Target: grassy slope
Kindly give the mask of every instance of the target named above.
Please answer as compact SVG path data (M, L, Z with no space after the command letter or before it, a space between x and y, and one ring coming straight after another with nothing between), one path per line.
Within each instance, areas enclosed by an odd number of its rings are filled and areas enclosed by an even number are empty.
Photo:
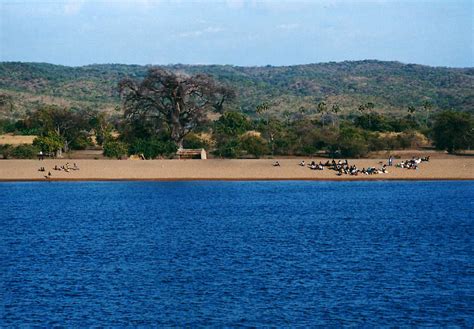
M453 108L457 110L474 111L474 68L460 69L433 67L392 62L370 61L313 64L281 67L240 67L225 65L178 65L166 66L169 70L181 71L192 74L206 73L233 86L238 92L238 99L230 107L248 113L253 113L257 104L266 101L272 104L272 111L281 113L286 110L294 113L302 106L309 112L314 111L318 102L325 99L329 104L337 103L346 111L354 110L361 103L370 101L376 104L376 109L383 112L406 113L406 107L411 105L419 106L426 100L432 102L436 109ZM0 62L0 94L11 95L15 106L13 112L6 115L19 115L25 111L36 108L40 103L52 103L64 105L87 106L110 109L119 104L117 84L124 76L139 79L145 77L148 66L112 64L71 67L40 63Z

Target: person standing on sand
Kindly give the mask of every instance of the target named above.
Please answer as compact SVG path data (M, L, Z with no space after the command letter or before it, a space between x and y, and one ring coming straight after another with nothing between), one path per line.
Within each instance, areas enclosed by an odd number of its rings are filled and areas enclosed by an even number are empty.
M388 160L388 166L392 166L393 162L393 156L390 156Z

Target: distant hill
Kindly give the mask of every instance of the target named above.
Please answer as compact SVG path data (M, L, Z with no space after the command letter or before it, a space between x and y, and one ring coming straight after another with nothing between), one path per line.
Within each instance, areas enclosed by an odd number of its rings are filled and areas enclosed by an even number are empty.
M343 109L342 113L353 111L362 103L373 102L379 112L405 113L408 106L420 107L425 100L431 102L435 109L451 109L474 112L474 68L446 68L370 60L365 60L276 67L272 66L258 67L241 67L226 65L180 65L160 66L167 69L191 74L202 73L210 74L218 80L234 87L238 96L233 104L229 104L230 108L253 115L257 105L265 101L272 105L271 110L276 113L295 112L303 107L306 113L314 112L318 102L324 100L330 105L336 103ZM126 77L141 79L145 76L149 66L112 64L71 67L41 63L0 62L0 109L6 116L19 116L26 111L34 109L43 103L73 106L87 106L107 110L111 110L120 104L117 88L117 82Z

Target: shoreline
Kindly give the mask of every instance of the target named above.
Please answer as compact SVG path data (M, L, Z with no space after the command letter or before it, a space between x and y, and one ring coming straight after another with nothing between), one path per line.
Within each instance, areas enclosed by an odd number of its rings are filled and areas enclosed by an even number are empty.
M0 160L0 182L19 182L50 181L54 182L95 181L246 181L398 181L474 180L474 157L454 157L434 159L428 162L422 162L417 170L393 167L387 167L388 173L384 174L366 175L360 174L356 176L347 175L337 176L335 171L326 168L321 171L299 166L300 159L289 159L285 158L271 159L220 159L198 160L93 160L76 159L34 160ZM348 159L350 165L355 164L359 169L370 166L380 168L387 159ZM52 170L55 165L59 166L69 164L77 163L79 170L61 171ZM317 162L328 160L317 158L306 158L307 163L313 160ZM277 161L282 165L278 167L272 166L273 161ZM37 170L41 167L45 167L44 173ZM51 177L48 176L51 171Z
M302 181L315 182L322 181L335 182L339 181L343 182L354 181L423 181L474 181L474 178L398 178L376 177L357 176L352 178L347 177L337 178L285 178L64 178L42 179L38 178L14 179L10 179L0 178L0 183L23 182L104 182L200 182L212 181L233 182L249 182L254 181L259 182L270 181L268 182L287 181Z

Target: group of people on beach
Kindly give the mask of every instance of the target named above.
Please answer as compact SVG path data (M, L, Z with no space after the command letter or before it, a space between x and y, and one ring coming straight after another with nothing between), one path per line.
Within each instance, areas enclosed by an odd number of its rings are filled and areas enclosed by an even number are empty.
M79 170L79 168L75 162L72 167L71 167L69 163L66 163L65 165L58 167L56 164L55 167L54 166L53 170L69 172L71 170Z
M343 161L338 159L337 163L334 159L331 161L328 160L324 163L320 161L317 163L314 161L308 164L303 160L298 165L302 167L307 167L311 170L323 170L327 169L336 171L338 176L349 175L356 176L360 174L366 175L381 174L388 173L386 164L383 164L381 168L371 167L359 169L355 164L350 165L347 159ZM278 167L280 166L280 162L276 161L273 164L273 166ZM389 166L393 161L392 156L389 162Z
M311 163L307 165L308 168L312 170L323 170L325 166L325 164L322 164L321 160L318 165L315 161L312 161ZM306 165L304 160L302 160L299 165L303 167L307 166Z
M350 165L347 159L343 161L338 159L337 163L333 158L331 162L328 160L324 163L320 161L317 163L313 161L307 165L303 159L298 165L302 167L307 167L312 170L324 170L325 168L336 171L338 176L347 175L357 176L358 174L366 175L383 174L388 173L387 167L393 166L394 157L390 156L388 159L387 164L379 163L382 165L380 168L374 167L369 167L360 169L354 164ZM412 169L418 169L419 164L422 162L428 162L430 159L430 155L425 157L414 157L410 160L405 160L400 162L395 165L399 168ZM272 165L279 168L280 162L276 161Z
M336 171L338 176L345 175L350 175L357 176L358 174L373 175L371 174L388 173L385 163L380 169L373 167L364 168L360 169L354 164L350 165L347 159L343 161L338 159L337 163L334 159L331 161L327 160L325 163L312 161L307 167L312 170L324 170L325 168ZM306 165L304 160L299 163L300 166L305 167Z
M367 170L364 166L361 170L354 164L350 165L347 159L343 161L339 160L337 163L333 158L332 162L327 161L326 164L329 168L337 172L337 176L348 175L356 176L360 174L366 175L381 174L388 173L387 169L387 165L385 163L380 169L373 167L368 167Z
M55 165L53 168L53 170L58 171L70 172L72 170L79 170L79 168L75 162L72 167L68 162L64 165L60 165L62 166ZM51 171L48 171L48 174L44 176L47 179L51 178L52 174L51 175ZM37 171L44 172L46 171L45 167L40 167Z
M414 157L413 156L411 160L406 160L402 161L399 163L397 163L396 167L400 168L417 170L420 163L423 162L428 162L430 158L430 156L426 156L428 157L418 158Z

